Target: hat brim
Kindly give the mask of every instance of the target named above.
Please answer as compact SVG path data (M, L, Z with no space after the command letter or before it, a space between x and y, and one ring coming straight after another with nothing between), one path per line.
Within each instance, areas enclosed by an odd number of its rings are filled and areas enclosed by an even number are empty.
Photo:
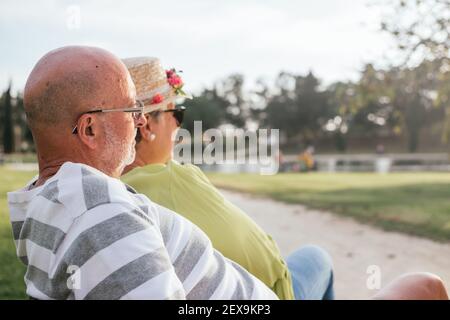
M193 97L192 96L187 94L183 95L184 94L180 94L178 95L174 95L169 97L165 99L161 102L156 104L146 104L151 101L149 100L143 100L144 104L144 113L150 113L159 110L163 107L167 106L167 104L175 102L177 99L182 98L189 99L193 99Z

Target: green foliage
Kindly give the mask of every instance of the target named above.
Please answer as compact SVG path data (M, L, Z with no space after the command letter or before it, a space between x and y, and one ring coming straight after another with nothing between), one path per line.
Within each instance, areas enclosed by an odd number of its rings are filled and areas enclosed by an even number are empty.
M450 77L450 1L446 0L395 0L389 2L390 14L385 15L381 23L381 29L391 35L397 44L400 55L399 63L407 74L408 72L406 66L417 66L414 70L414 74L403 81L404 91L396 95L400 103L410 106L405 111L405 120L409 138L409 149L413 151L417 149L420 130L426 124L423 120L427 115L426 98L423 91L430 90L430 83L437 96L433 100L434 106L440 106L443 111L439 116L446 119L442 134L442 141L447 142L450 135L450 116L449 105L450 87L449 83Z
M3 112L3 152L7 154L14 152L14 138L13 115L13 110L11 94L11 84L6 91L3 96L2 102L3 102L2 108Z
M407 135L408 151L413 152L418 150L420 134L423 128L442 121L445 116L445 109L446 105L442 96L446 94L442 88L442 80L447 77L436 61L425 61L416 68L397 67L386 70L376 69L370 64L366 66L361 75L360 80L356 83L340 83L330 86L332 102L343 120L341 126L345 125L348 130L348 136L364 136L369 139L381 134L392 136Z
M211 128L216 128L224 122L226 101L218 95L215 90L204 90L201 95L197 96L192 100L186 100L184 104L187 109L185 112L185 118L183 122L183 128L189 130L193 135L194 129L194 121L202 121L202 127L204 131Z
M1 145L2 145L4 154L9 154L17 151L24 152L31 152L35 151L32 134L26 122L26 118L22 94L18 92L15 97L11 93L11 83L2 95L0 99L0 121L1 125L0 136ZM16 135L16 131L19 131L20 135Z
M294 75L287 73L280 73L276 81L276 89L277 93L271 96L267 102L265 124L273 128L281 128L290 138L298 136L305 145L312 143L323 133L322 127L333 113L328 102L328 92L319 89L319 80L311 73L305 76Z
M16 171L10 170L4 167L0 167L0 254L0 299L26 299L24 281L25 267L16 256L15 247L12 236L12 232L9 217L9 212L7 205L6 193L13 190L16 190L24 186L36 173L32 172Z
M448 64L449 60L450 38L450 24L449 20L450 12L450 1L446 0L389 0L390 14L386 14L381 22L381 30L389 33L396 41L399 50L402 55L401 62L405 64L410 64L417 65L424 60L437 60Z

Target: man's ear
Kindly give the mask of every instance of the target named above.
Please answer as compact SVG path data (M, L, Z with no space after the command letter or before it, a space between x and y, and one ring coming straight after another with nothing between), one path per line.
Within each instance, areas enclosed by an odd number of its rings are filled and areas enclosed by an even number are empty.
M95 117L89 114L84 114L79 122L78 128L78 135L82 142L89 148L94 149L97 147L99 143L98 139L100 131L100 124Z

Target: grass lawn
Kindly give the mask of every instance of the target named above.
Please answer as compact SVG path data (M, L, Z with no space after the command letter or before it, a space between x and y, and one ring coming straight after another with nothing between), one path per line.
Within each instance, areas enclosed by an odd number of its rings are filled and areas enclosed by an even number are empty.
M306 205L312 208L325 209L347 216L353 217L362 222L372 224L387 230L394 230L445 242L450 242L450 173L396 173L384 175L368 173L339 173L335 174L319 173L284 173L272 176L266 176L251 174L230 174L208 173L209 177L214 184L219 187L270 197L274 199L290 203L298 203Z
M19 189L30 179L36 174L33 172L28 172L12 171L0 166L0 299L21 299L26 298L25 291L25 286L23 278L25 273L25 267L18 259L16 255L9 219L9 212L7 206L6 192Z

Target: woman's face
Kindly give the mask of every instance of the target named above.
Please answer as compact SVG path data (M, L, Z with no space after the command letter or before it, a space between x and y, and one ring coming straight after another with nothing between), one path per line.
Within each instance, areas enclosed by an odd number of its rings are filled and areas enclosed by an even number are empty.
M157 112L157 114L149 116L149 120L151 127L151 131L155 134L155 138L151 144L156 148L161 156L162 161L166 162L172 158L172 151L173 153L175 135L178 128L176 120L171 112ZM174 109L175 105L171 103L167 105L167 109Z

